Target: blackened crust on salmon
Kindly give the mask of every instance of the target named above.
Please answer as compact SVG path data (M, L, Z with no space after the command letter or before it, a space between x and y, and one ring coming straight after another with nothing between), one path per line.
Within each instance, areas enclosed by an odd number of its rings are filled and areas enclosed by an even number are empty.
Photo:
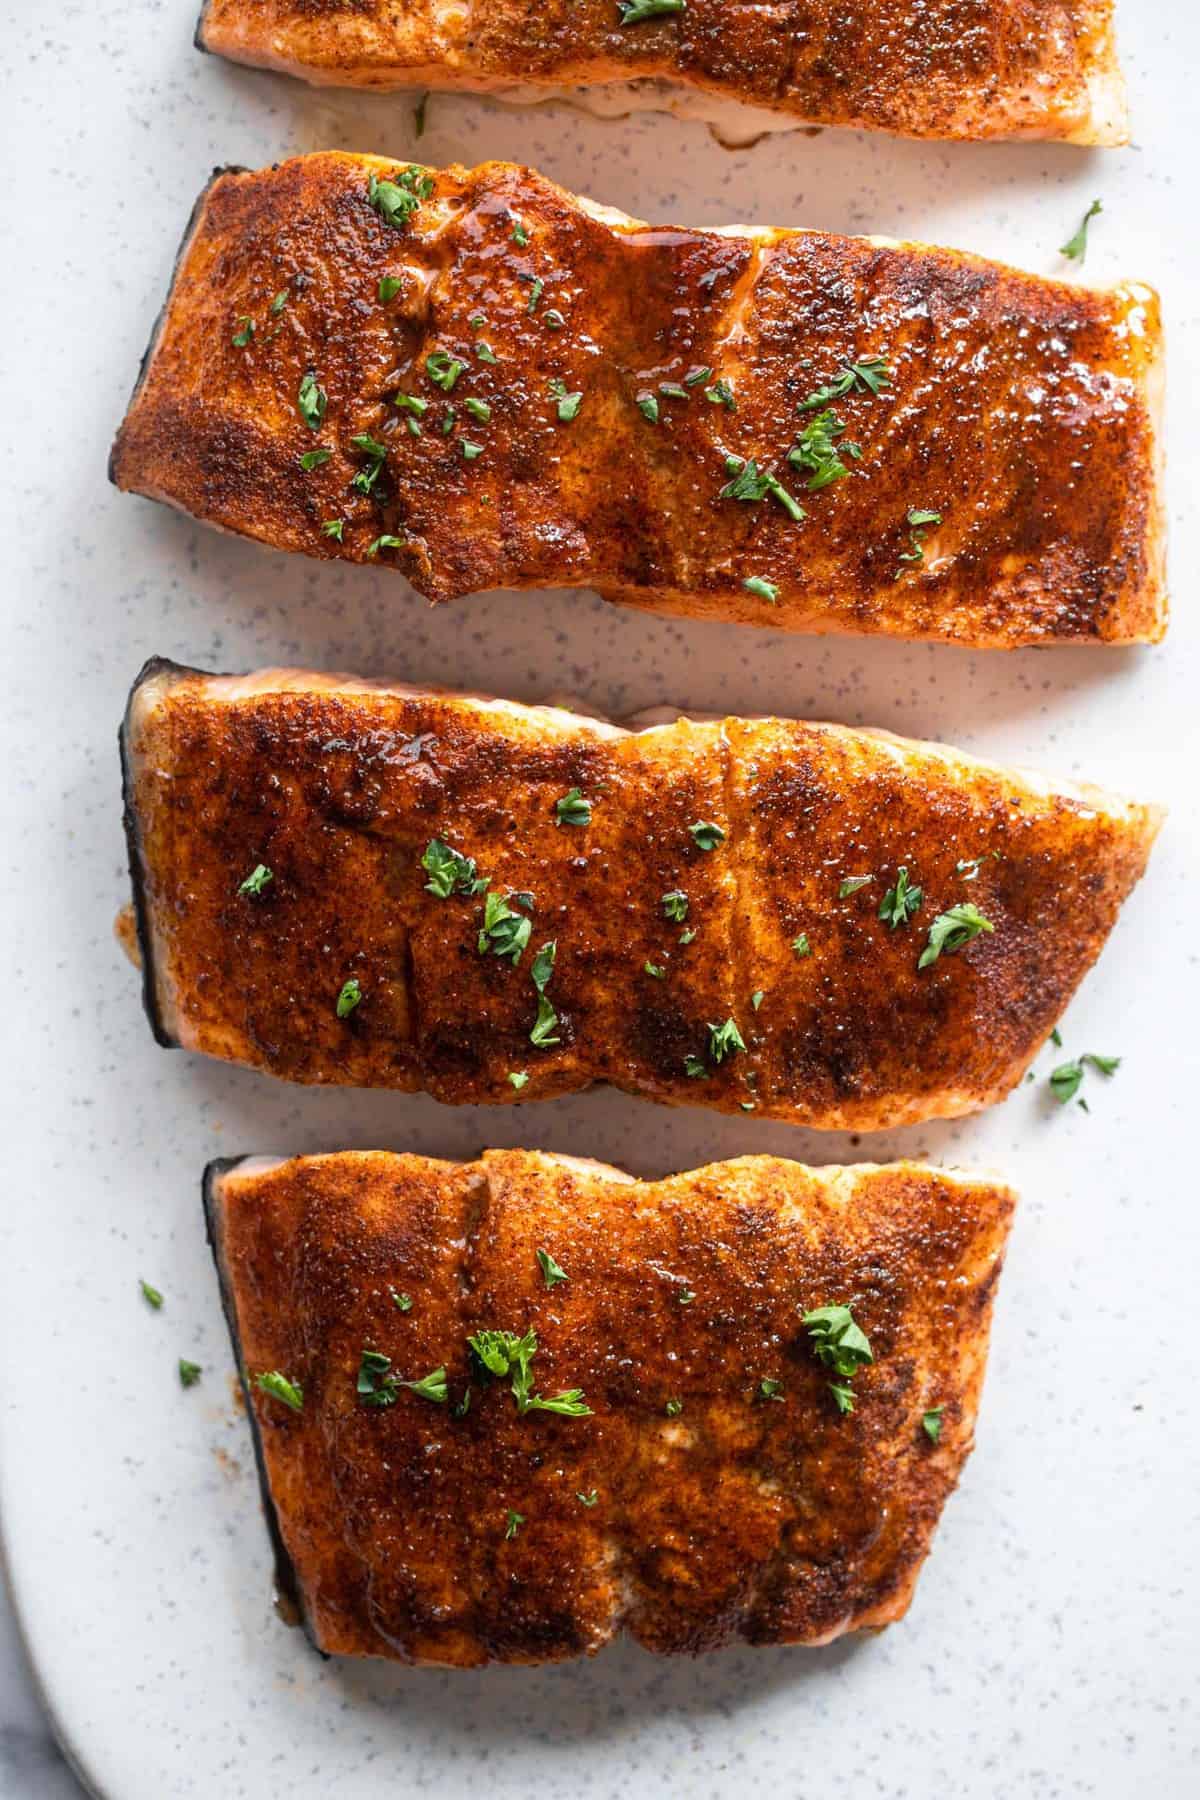
M954 251L800 231L655 229L591 207L528 169L497 163L427 173L433 186L398 229L371 204L371 182L403 174L387 160L324 153L214 183L180 267L147 371L118 433L111 470L116 484L278 549L396 570L435 603L494 588L592 588L622 605L790 630L882 635L985 647L1156 642L1167 623L1158 433L1162 335L1156 295L1138 283L1100 291L1036 277ZM823 429L843 434L843 473L827 483L805 463ZM815 397L841 381L828 407Z
M170 670L142 681L130 716L127 784L144 879L142 932L154 938L158 1005L183 1045L290 1080L428 1091L447 1103L505 1103L551 1097L601 1081L674 1105L704 1105L828 1129L878 1129L974 1111L1001 1098L1021 1078L1106 938L1145 864L1160 822L1159 812L1082 787L1063 791L943 748L835 726L774 719L675 722L636 732L554 710L288 670L230 679ZM974 939L921 968L935 918L969 902L986 922ZM495 955L477 879L524 916L524 940ZM435 839L473 862L478 875L439 891L426 860ZM914 917L889 925L880 905L903 871L922 896ZM552 1028L539 1030L534 955L552 943ZM578 787L591 803L586 825L559 822L558 801ZM342 1017L335 1003L351 978L362 998ZM692 827L717 824L723 838L705 852ZM273 873L260 888L245 880L261 862Z

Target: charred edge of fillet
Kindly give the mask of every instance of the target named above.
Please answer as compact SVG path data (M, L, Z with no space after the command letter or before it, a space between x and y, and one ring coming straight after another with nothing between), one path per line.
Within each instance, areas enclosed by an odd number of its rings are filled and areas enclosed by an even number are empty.
M210 192L217 182L225 176L248 173L246 165L224 165L215 167L198 195L190 213L173 262L165 297L155 320L138 371L122 421L109 453L107 472L109 481L117 486L115 463L124 423L144 384L164 327L178 277Z
M250 1158L244 1156L211 1160L205 1168L202 1180L202 1197L208 1241L213 1254L223 1311L226 1321L250 1427L263 1509L275 1560L275 1587L280 1597L294 1610L312 1647L326 1657L317 1642L295 1567L286 1546L269 1481L259 1423L243 1355L234 1295L223 1253L219 1181Z
M177 1040L168 1034L163 1023L158 1003L156 975L140 826L135 803L131 723L132 710L138 693L144 683L164 673L181 676L201 673L162 657L151 657L142 667L132 685L118 735L122 782L123 818L137 937L141 958L143 1007L157 1043L166 1048L178 1047Z

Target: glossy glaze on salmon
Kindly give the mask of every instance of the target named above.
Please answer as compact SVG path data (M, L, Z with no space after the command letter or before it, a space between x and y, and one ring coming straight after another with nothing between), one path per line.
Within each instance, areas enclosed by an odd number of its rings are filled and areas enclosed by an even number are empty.
M801 231L653 229L581 201L527 170L499 163L427 173L373 158L329 153L216 177L198 204L163 318L112 454L115 483L281 549L396 568L433 601L493 588L590 587L616 601L662 611L809 631L869 633L1003 647L1047 642L1152 642L1166 626L1156 423L1161 353L1157 298L1140 284L1097 292L1016 272L957 252Z
M443 0L352 0L206 0L196 37L201 48L322 84L364 88L466 89L533 101L567 93L635 107L736 102L766 127L801 123L864 127L924 138L1047 138L1101 145L1127 142L1124 86L1116 59L1111 0L790 0L764 8L715 0L677 0L655 17L617 0L575 0L561 8L531 7L519 0L444 5Z
M326 1652L455 1665L556 1660L596 1650L622 1628L655 1652L699 1652L734 1642L815 1644L903 1616L943 1505L972 1445L992 1305L1014 1198L994 1182L908 1164L817 1170L770 1157L746 1157L655 1182L530 1151L491 1151L467 1165L375 1152L212 1165L205 1180L209 1227L254 1429L283 1591L295 1600L314 1643ZM536 1334L526 1394L569 1397L570 1414L518 1406L512 1375L488 1375L467 1341L483 1331ZM845 1375L822 1363L806 1313L846 1306L871 1355ZM259 1385L261 1375L284 1379L283 1399Z
M1055 789L940 747L834 726L769 719L674 723L633 732L561 711L286 671L218 678L154 662L138 678L124 727L125 799L148 1010L159 1038L301 1082L423 1089L450 1103L545 1098L601 1081L671 1104L700 1104L826 1128L873 1129L970 1112L1000 1098L1017 1082L1100 949L1150 850L1159 815L1088 788ZM948 939L946 921L985 922Z

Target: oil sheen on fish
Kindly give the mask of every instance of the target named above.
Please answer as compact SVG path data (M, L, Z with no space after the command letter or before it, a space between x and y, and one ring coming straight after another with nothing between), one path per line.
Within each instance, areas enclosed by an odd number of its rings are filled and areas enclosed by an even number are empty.
M821 1169L754 1155L653 1182L635 1182L615 1169L522 1150L503 1150L466 1165L375 1151L212 1165L205 1182L210 1234L254 1430L282 1586L320 1650L455 1666L552 1661L595 1651L623 1628L654 1652L700 1652L735 1642L817 1644L903 1616L944 1503L972 1446L990 1319L1014 1197L996 1182L909 1164Z
M639 107L686 99L740 104L768 122L875 128L918 138L980 139L1033 137L1101 145L1127 142L1125 95L1114 44L1112 0L784 0L767 8L721 0L578 0L554 9L506 0L483 6L468 0L352 0L207 0L196 35L199 46L243 62L288 72L316 84L375 89L402 87L480 91L528 100L595 93Z
M602 1081L670 1104L698 1104L820 1127L869 1130L972 1111L1001 1098L1020 1078L1102 945L1148 856L1159 815L1089 788L1053 788L942 747L831 725L773 719L670 723L636 731L557 710L285 670L222 678L153 662L135 684L124 729L125 799L147 1005L159 1038L297 1081L427 1090L448 1103L546 1098Z
M589 587L625 605L806 631L868 633L987 646L1155 641L1166 626L1156 413L1161 370L1157 297L1141 284L1096 291L1030 276L953 251L803 231L654 229L577 199L532 172L502 163L429 172L372 158L331 153L214 177L193 218L166 308L112 455L115 483L281 549L398 569L435 602L486 588Z

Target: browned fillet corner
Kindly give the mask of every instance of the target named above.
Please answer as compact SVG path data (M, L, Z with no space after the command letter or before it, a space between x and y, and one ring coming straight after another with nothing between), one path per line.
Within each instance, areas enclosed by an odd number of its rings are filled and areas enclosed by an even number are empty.
M329 1652L460 1666L553 1661L596 1650L622 1628L655 1652L699 1652L735 1642L817 1644L903 1616L943 1505L972 1445L993 1297L1013 1205L1012 1193L991 1181L904 1164L815 1170L770 1157L748 1157L655 1182L635 1183L615 1170L526 1151L490 1151L468 1166L376 1152L213 1166L206 1183L209 1224L239 1365L243 1367L281 1575L316 1645ZM486 1378L467 1348L472 1333L534 1329L533 1390L547 1398L582 1390L579 1416L518 1410L509 1380ZM847 1305L873 1356L834 1392L803 1314ZM375 1352L396 1384L445 1372L421 1393L397 1384L387 1405L364 1405L358 1384L364 1349ZM280 1373L299 1391L299 1411L260 1389L257 1375ZM552 1256L561 1276L548 1287L537 1252Z
M585 104L591 90L602 100L697 109L737 130L741 108L747 124L858 126L926 138L1047 138L1097 145L1128 141L1124 86L1116 58L1111 0L782 0L768 8L730 5L729 0L690 0L672 14L623 24L618 0L578 0L555 10L511 0L448 7L435 0L281 0L207 0L197 34L199 46L240 61L281 70L318 84L375 89L402 87L483 91L528 102L568 91Z
M428 1090L445 1102L509 1102L549 1097L604 1081L649 1098L828 1128L876 1129L969 1112L1001 1099L1021 1077L1100 949L1147 860L1160 814L1085 786L1057 788L942 747L837 726L773 719L674 723L635 731L554 709L292 671L222 678L155 662L135 685L123 734L126 808L147 1005L159 1038L296 1081ZM921 967L939 917L969 905L991 926ZM444 896L431 889L430 844L474 863ZM921 899L906 920L880 916L904 872ZM578 788L588 816L564 822L558 806ZM513 916L488 935L487 898ZM555 946L539 992L537 957Z
M372 158L329 153L216 177L199 205L162 320L112 455L115 483L277 548L397 568L433 601L498 587L589 587L624 605L806 631L882 634L986 646L1155 642L1167 621L1157 435L1162 340L1156 295L1138 283L1100 292L1034 277L957 252L803 231L654 229L576 198L527 169L496 163L424 173ZM413 189L389 222L371 179Z

